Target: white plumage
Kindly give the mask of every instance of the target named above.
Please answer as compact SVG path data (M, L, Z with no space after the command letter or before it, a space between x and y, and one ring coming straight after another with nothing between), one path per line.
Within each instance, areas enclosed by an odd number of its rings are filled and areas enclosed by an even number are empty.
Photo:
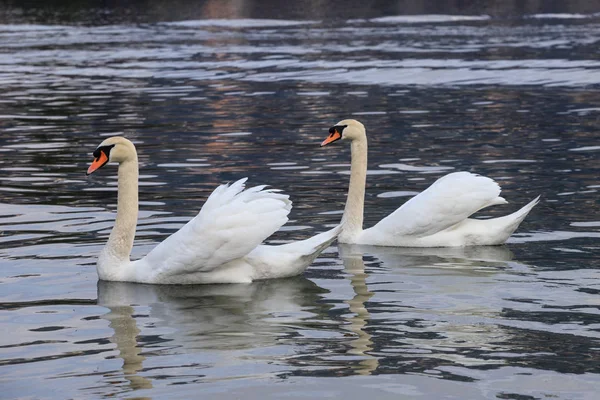
M302 273L320 252L332 242L340 231L338 227L306 240L278 246L269 246L260 244L287 222L292 203L287 196L276 190L259 186L245 189L246 177L230 185L221 185L211 194L197 216L158 245L143 258L133 262L129 259L137 222L138 204L138 167L136 150L131 142L121 137L114 137L106 140L98 147L96 159L88 171L90 174L110 161L119 162L119 183L117 217L109 239L99 258L97 265L98 274L101 280L171 284L223 283L243 283L255 280L285 277Z
M343 219L344 225L339 238L339 242L370 245L414 247L439 247L485 245L496 245L504 243L519 225L529 212L539 201L539 196L515 213L503 217L484 220L467 218L474 213L489 206L508 203L500 195L501 188L493 179L466 172L451 173L440 178L424 191L409 200L398 209L371 228L363 230L362 226L367 166L367 141L365 127L357 120L343 120L330 129L330 135L321 145L325 145L340 139L347 139L351 141L352 156L350 186Z

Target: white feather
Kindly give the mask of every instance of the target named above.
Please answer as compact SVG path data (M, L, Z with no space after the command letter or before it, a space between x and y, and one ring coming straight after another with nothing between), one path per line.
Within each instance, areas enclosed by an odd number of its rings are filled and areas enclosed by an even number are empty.
M504 199L499 196L501 190L498 184L489 178L465 172L455 172L440 178L424 191L409 200L399 208L372 228L395 236L404 235L410 235L422 237L434 234L460 222L479 210L494 204L507 203Z
M101 280L170 284L225 283L242 283L260 279L278 278L302 273L319 253L338 235L339 229L326 232L307 240L280 246L266 246L260 244L286 223L292 204L288 196L276 190L260 186L245 189L246 178L237 181L230 185L221 185L215 189L197 215L180 229L159 244L142 259L131 262L129 256L132 248L138 212L137 193L138 183L137 156L134 145L125 138L115 137L105 140L101 146L113 145L110 160L119 162L119 183L117 217L109 239L98 260L97 267L98 274Z
M245 178L230 185L221 185L211 195L197 216L154 248L143 260L147 266L144 271L152 281L158 281L167 276L211 271L231 261L246 255L287 222L291 206L288 196L267 191L262 191L260 186L243 191Z
M411 199L391 214L369 229L363 230L364 197L367 172L367 138L364 126L356 120L342 120L335 127L343 127L342 139L350 140L352 155L349 191L343 218L345 223L338 240L343 243L385 246L420 247L440 247L486 245L495 245L504 243L539 200L539 196L517 212L503 217L484 220L468 219L472 214L485 207L507 203L505 199L499 196L501 190L498 184L492 179L467 172L454 172L440 178L424 191Z

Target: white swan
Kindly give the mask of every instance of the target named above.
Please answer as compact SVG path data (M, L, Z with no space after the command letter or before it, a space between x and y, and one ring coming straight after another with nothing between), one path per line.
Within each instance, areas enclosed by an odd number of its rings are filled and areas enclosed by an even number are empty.
M280 193L276 190L264 190L265 185L244 190L245 178L230 185L221 185L213 191L196 217L153 249L148 255L138 261L130 261L138 215L138 161L135 146L127 139L120 137L112 137L103 141L93 154L94 160L87 172L88 176L109 162L118 162L118 199L116 220L108 240L97 261L97 270L100 280L161 284L246 283L256 280L294 276L303 272L312 262L337 236L340 231L340 226L306 240L277 246L260 245L263 241L287 222L291 206L288 196Z
M539 196L521 209L512 214L502 217L484 220L467 218L473 213L488 206L507 203L505 199L499 196L500 188L496 182L489 178L466 172L451 173L440 178L424 191L412 198L391 214L369 229L363 230L363 215L367 165L367 139L364 125L356 120L348 119L339 122L329 130L329 135L320 145L324 146L340 139L350 140L351 144L351 169L349 189L343 219L343 227L338 239L342 243L364 244L382 246L423 247L442 247L484 245L498 245L505 242L539 200Z

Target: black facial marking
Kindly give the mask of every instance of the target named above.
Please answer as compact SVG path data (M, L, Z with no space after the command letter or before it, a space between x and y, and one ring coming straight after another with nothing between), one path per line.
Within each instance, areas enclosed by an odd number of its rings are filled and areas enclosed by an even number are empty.
M109 159L109 155L111 150L115 145L114 144L112 145L102 146L95 149L94 153L93 151L93 156L96 160L97 159L100 157L101 153L104 153Z
M341 135L343 131L347 126L348 125L337 125L330 128L329 131L330 134L334 134L336 131Z

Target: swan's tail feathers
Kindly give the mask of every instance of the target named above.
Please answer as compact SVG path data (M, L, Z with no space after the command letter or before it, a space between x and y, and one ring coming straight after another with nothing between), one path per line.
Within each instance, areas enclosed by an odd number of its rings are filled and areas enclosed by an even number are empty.
M249 254L247 258L250 264L254 265L255 273L254 279L277 278L284 278L298 275L304 272L321 253L337 238L341 231L343 225L339 225L330 230L316 235L308 239L303 240L281 245L262 245Z
M489 221L489 223L493 223L496 227L500 228L500 233L499 235L502 239L493 244L501 244L505 242L519 226L532 209L539 203L540 196L537 197L524 206L520 209L513 213L502 217L486 220L483 221Z
M517 224L514 229L520 224L532 209L539 203L540 199L540 195L538 195L538 196L527 204L517 211L507 216L507 217L511 217L515 220Z
M305 260L306 264L305 268L309 266L318 256L323 251L336 239L341 232L342 228L342 223L334 228L325 232L323 232L305 240L285 245L283 246L294 246L289 248L291 249L295 247L297 252L302 254L301 257Z

